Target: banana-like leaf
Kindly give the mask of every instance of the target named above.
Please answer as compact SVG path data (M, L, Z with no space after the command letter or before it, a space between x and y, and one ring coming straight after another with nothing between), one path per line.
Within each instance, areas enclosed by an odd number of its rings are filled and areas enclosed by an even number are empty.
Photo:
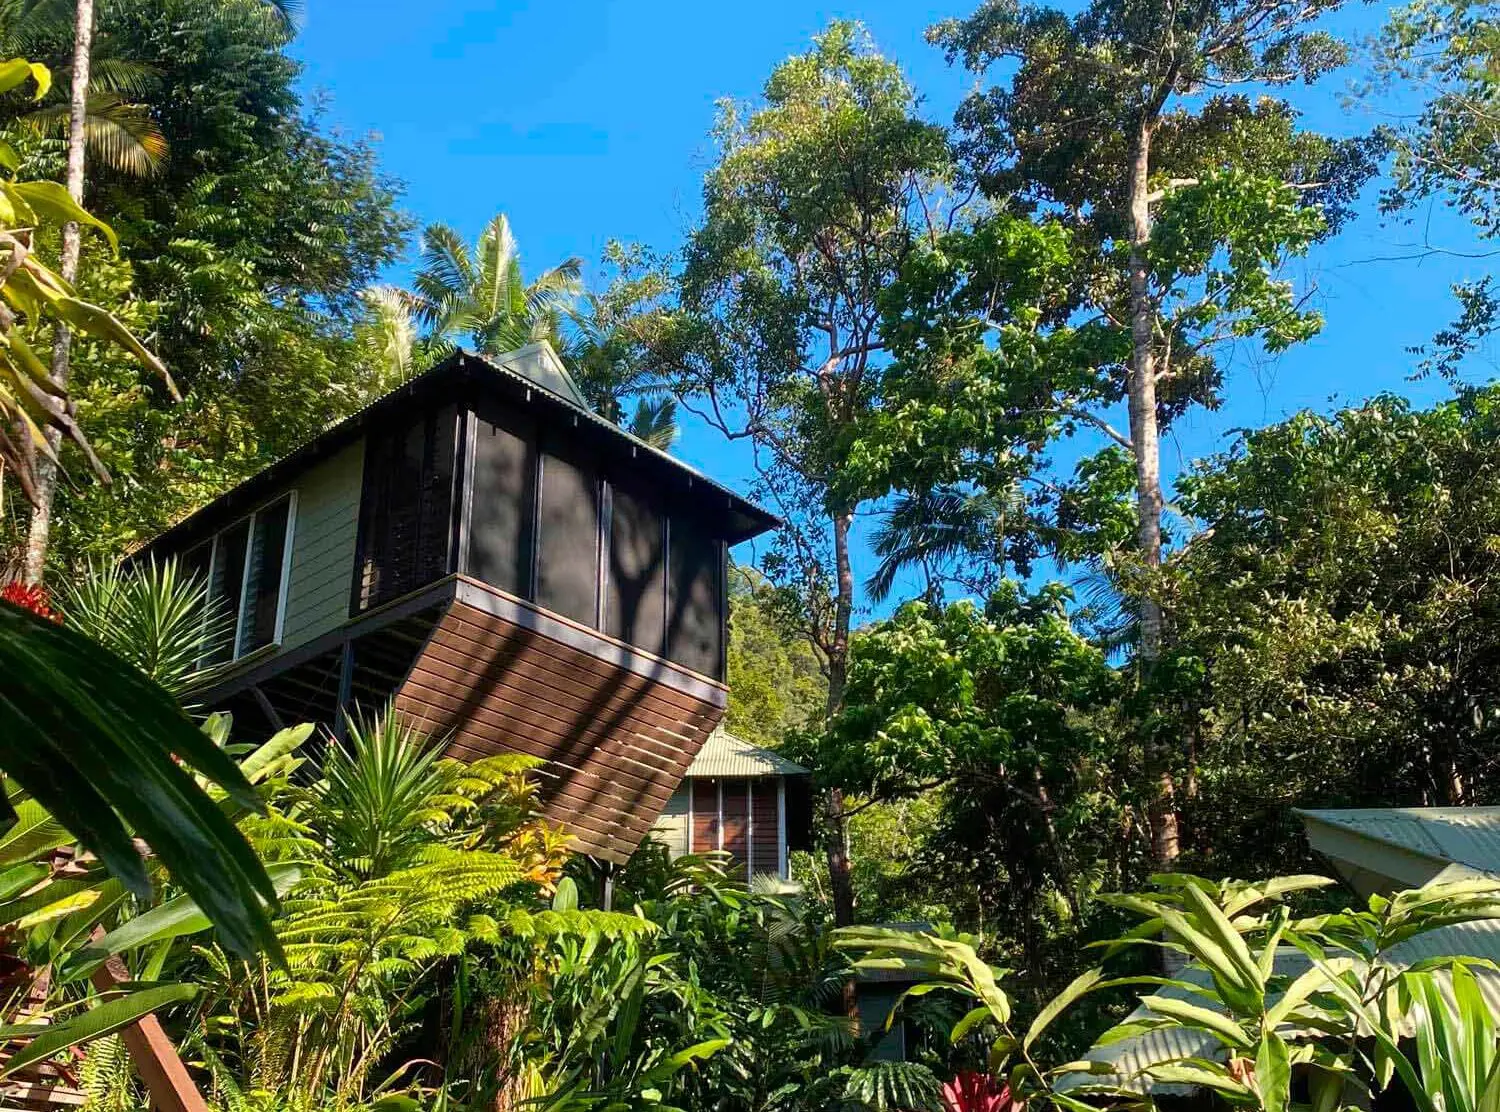
M261 861L242 836L177 759L221 786L238 804L258 810L260 801L231 758L204 736L163 691L132 667L79 634L7 603L0 606L0 765L141 898L149 897L151 887L131 833L142 836L176 881L195 898L218 928L222 942L236 953L280 952L266 909L277 897Z
M1212 1034L1231 1047L1246 1049L1254 1045L1253 1040L1247 1031L1227 1015L1209 1008L1169 997L1152 995L1141 998L1140 1003L1152 1012L1178 1021L1184 1025L1205 1031Z
M1042 1008L1028 1029L1022 1041L1022 1050L1028 1049L1053 1021L1065 1010L1097 986L1104 978L1104 969L1096 967L1087 971L1076 978Z
M132 918L79 951L59 972L59 980L64 983L82 979L109 958L125 952L207 930L212 924L190 896L179 896ZM301 879L302 871L299 865L285 863L268 866L267 872L279 897L284 895Z
M1290 1051L1287 1043L1273 1032L1265 1032L1262 1037L1255 1059L1255 1084L1260 1093L1263 1112L1285 1112L1289 1104L1291 1072Z
M36 83L36 91L32 99L40 101L51 88L51 72L46 66L19 58L0 61L0 93L5 93L17 88L29 79Z
M0 838L0 866L9 866L32 862L39 857L74 841L73 835L44 807L33 799L22 799L13 804L17 820Z
M277 768L281 759L300 747L312 734L315 728L314 724L307 723L280 730L240 763L240 769L246 780L252 784L258 783Z
M63 1050L115 1032L131 1025L164 1006L192 999L199 992L196 986L181 984L169 984L138 990L104 1002L69 1020L48 1026L27 1045L14 1053L0 1070L0 1079L26 1067L46 1060Z
M51 180L42 179L33 181L0 184L15 204L18 198L28 206L37 217L60 224L75 223L95 228L103 234L114 252L118 254L118 239L114 231L108 224L89 213L73 198L62 184Z

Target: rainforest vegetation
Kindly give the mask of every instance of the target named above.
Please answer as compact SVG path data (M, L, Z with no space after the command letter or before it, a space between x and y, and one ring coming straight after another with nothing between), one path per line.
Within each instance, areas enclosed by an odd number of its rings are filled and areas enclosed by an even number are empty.
M1499 1024L1470 967L1384 965L1386 953L1425 931L1500 915L1488 882L1364 900L1321 883L1296 808L1500 805L1500 396L1489 343L1500 322L1491 248L1500 231L1500 12L1481 0L1422 0L1390 6L1374 40L1340 37L1338 0L1099 0L1063 8L996 0L930 27L927 38L972 90L944 119L859 23L839 20L768 72L758 97L719 103L699 204L680 244L612 243L601 261L526 259L503 211L471 242L439 213L411 214L374 141L341 134L300 91L295 11L275 0L0 0L0 690L0 911L6 1057L0 1075L55 1060L98 1110L146 1107L122 1030L154 1013L215 1112L340 1108L767 1109L1092 1108L1127 1099L1077 1085L1090 1043L1175 1025L1225 1049L1156 1064L1150 1077L1234 1106L1335 1109L1392 1089L1424 1112L1495 1107ZM129 550L459 348L497 355L547 340L596 412L665 452L689 425L747 449L750 496L782 518L768 544L732 554L727 728L812 770L817 850L794 855L797 894L736 879L715 854L675 860L649 840L605 891L562 827L539 819L529 760L445 761L416 726L379 707L327 734L297 725L254 747L192 702L215 621L204 585L172 565L119 569ZM1453 324L1392 360L1443 393L1429 404L1388 393L1242 430L1217 452L1172 468L1162 448L1178 425L1230 401L1238 352L1271 358L1314 339L1326 323L1308 263L1353 221L1403 222L1440 209L1476 238L1475 277L1451 289ZM1325 135L1289 99L1336 77L1362 98L1419 98L1366 132ZM860 981L898 968L920 985L889 1018L905 1032L905 1062L877 1052L886 1027L859 1017ZM1184 953L1205 976L1174 981L1153 949ZM1304 977L1286 977L1277 947L1305 954Z

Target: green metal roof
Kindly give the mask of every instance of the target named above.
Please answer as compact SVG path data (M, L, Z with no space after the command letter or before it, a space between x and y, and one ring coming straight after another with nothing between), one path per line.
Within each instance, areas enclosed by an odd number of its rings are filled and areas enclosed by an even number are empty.
M1420 886L1440 877L1451 880L1477 875L1500 876L1500 807L1421 807L1303 810L1295 812L1303 819L1310 847L1334 864L1342 876L1361 894Z
M752 744L719 727L708 738L687 770L686 776L690 778L747 778L797 776L808 775L808 770L770 750Z

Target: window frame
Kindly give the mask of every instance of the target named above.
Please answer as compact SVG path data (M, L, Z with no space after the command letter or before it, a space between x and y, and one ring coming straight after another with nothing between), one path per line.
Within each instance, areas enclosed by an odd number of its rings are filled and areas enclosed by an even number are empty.
M229 657L220 663L225 666L279 646L283 638L289 589L291 561L298 506L297 490L293 488L268 499L247 514L239 516L218 529L204 543L210 548L205 587L210 600L218 562L221 538L243 523L247 525L245 549L240 575L239 595L234 608L234 618ZM241 647L244 634L251 568L255 549L258 520L263 513L283 502L287 502L287 518L276 599L276 614L272 639L263 645L242 651ZM200 659L200 665L208 662L213 650Z

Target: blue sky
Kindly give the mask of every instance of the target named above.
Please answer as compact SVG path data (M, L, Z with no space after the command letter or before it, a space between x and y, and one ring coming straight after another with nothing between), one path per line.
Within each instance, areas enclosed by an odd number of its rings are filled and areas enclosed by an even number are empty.
M950 68L922 36L927 25L969 11L965 3L927 5L880 0L838 6L771 0L748 5L564 0L548 4L443 0L398 4L382 0L308 0L293 53L306 64L305 86L329 94L328 122L354 134L375 133L385 169L407 184L406 206L420 221L445 220L472 237L497 210L509 214L530 273L575 254L594 264L609 238L642 242L662 251L676 247L698 211L699 183L713 153L708 136L719 97L753 98L776 62L800 50L832 18L859 18L923 93L927 116L945 124L974 77ZM1461 253L1477 249L1465 227L1436 207L1416 213L1414 224L1383 222L1368 203L1361 218L1297 266L1303 278L1315 282L1327 325L1320 337L1274 360L1253 349L1235 353L1224 408L1182 420L1164 445L1166 473L1227 446L1235 429L1268 423L1306 406L1324 411L1387 390L1428 403L1445 393L1441 383L1411 383L1408 347L1422 343L1453 316L1450 283L1486 272L1487 260L1421 252L1423 242ZM1341 105L1352 73L1292 94L1311 125L1347 135L1370 127L1372 114ZM692 462L742 489L750 482L747 458L707 429L688 426L676 451ZM1360 4L1340 14L1337 30L1359 37L1377 29L1385 7ZM1473 377L1490 378L1493 360L1477 360Z

